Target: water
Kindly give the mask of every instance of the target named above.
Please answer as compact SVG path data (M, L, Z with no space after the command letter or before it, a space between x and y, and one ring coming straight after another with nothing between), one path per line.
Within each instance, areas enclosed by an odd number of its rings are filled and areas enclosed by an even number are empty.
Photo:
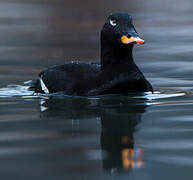
M57 0L53 1L49 0L26 1L22 0L0 0L0 118L0 178L5 179L90 179L117 179L121 180L130 179L160 180L164 179L187 180L192 179L193 152L193 86L192 63L192 47L193 37L191 33L193 29L192 23L193 5L191 0L180 1L176 0L153 0L145 1L141 0L99 1L81 1L77 0L65 1ZM146 93L138 94L95 97L91 98L81 97L70 97L57 94L46 96L29 91L27 86L23 86L24 81L36 78L38 73L43 69L49 66L59 64L70 60L95 61L99 60L99 32L106 17L110 12L119 11L128 11L133 15L136 28L142 38L146 40L146 44L134 49L135 61L156 90L156 94Z

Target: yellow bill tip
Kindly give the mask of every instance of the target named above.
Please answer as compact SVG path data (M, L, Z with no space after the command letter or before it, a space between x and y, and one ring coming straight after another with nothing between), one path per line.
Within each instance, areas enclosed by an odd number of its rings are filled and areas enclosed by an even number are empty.
M139 44L144 44L146 42L144 40L138 37L136 37L135 40L136 43Z

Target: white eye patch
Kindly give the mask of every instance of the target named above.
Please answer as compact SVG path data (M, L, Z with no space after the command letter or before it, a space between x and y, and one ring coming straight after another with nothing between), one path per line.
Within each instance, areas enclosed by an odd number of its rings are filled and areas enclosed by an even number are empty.
M113 26L116 26L117 25L116 20L110 20L110 24Z

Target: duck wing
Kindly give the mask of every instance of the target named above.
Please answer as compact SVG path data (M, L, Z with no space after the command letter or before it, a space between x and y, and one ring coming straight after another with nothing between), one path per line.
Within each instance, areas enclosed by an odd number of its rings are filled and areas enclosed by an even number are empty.
M71 63L67 63L59 66L55 66L47 69L45 70L40 73L36 83L35 92L44 93L52 93L59 92L63 91L65 94L70 95L84 95L89 91L87 90L92 89L95 84L94 80L99 73L100 71L100 65L97 63L84 63L75 62Z

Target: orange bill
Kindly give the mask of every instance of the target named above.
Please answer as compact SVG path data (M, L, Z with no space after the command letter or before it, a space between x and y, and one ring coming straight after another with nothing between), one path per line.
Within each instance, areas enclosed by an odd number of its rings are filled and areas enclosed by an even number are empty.
M123 35L121 38L121 42L125 44L134 43L140 44L144 44L144 40L138 37L132 37L132 36L128 38L127 36Z

